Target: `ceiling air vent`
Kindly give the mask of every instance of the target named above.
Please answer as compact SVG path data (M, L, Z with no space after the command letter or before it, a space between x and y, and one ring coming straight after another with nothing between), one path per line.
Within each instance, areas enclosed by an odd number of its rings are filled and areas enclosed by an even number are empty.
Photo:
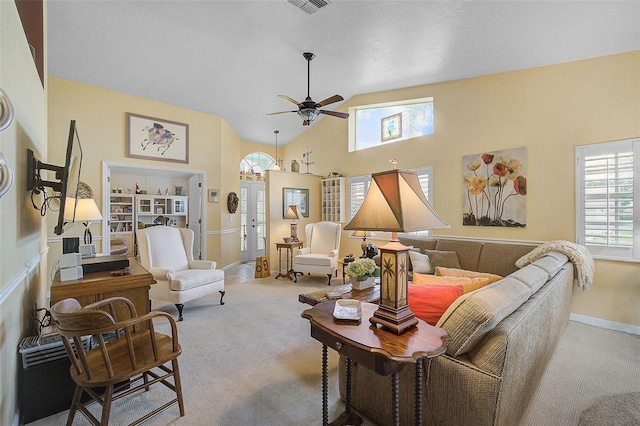
M331 3L329 0L286 0L290 3L306 12L306 13L311 14L315 13L318 10L326 6Z

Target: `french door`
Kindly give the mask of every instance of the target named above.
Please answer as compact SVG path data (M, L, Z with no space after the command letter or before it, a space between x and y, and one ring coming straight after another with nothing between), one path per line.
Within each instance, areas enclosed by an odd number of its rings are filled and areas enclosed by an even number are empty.
M241 181L240 207L241 249L241 261L249 261L265 255L266 241L266 227L267 219L265 182Z

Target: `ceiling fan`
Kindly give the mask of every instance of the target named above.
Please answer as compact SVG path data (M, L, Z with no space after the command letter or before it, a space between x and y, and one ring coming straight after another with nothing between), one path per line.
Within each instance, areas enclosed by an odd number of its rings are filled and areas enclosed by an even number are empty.
M320 114L324 114L345 119L349 117L349 114L335 111L321 110L320 108L330 104L344 100L342 96L336 95L330 97L318 103L312 100L309 94L310 82L310 62L316 56L312 53L306 52L302 54L308 63L308 89L305 101L299 102L286 95L277 95L280 97L297 105L299 110L289 111L284 111L272 113L268 113L267 115L273 115L292 112L298 114L303 120L303 125L308 125Z

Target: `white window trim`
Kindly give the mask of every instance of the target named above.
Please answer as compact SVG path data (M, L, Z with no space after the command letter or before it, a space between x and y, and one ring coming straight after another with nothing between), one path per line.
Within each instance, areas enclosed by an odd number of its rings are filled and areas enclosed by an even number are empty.
M640 177L640 139L628 139L617 141L576 147L575 156L576 184L575 188L576 212L576 243L585 245L585 236L584 187L585 183L584 174L584 158L588 156L622 151L632 149L633 153L634 182L633 205L633 248L599 247L586 245L594 259L634 262L640 263Z

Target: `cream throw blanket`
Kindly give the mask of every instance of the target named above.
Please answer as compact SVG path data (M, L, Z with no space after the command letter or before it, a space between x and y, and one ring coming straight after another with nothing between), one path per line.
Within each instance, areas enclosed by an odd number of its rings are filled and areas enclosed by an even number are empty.
M593 258L585 246L563 240L556 240L551 242L545 243L537 247L516 261L516 267L521 268L531 263L537 259L550 252L558 252L564 254L574 265L577 283L584 291L588 290L593 281L595 266Z

